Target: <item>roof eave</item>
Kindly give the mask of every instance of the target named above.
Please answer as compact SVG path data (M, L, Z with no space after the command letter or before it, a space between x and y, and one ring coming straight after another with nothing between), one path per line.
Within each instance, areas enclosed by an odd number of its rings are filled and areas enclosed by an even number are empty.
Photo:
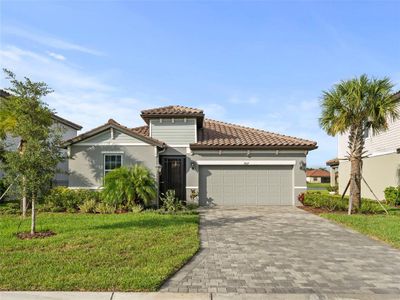
M251 145L210 145L194 144L190 144L190 148L194 150L309 150L307 151L312 150L319 148L318 147L317 145L303 146L293 146L279 145L273 146Z

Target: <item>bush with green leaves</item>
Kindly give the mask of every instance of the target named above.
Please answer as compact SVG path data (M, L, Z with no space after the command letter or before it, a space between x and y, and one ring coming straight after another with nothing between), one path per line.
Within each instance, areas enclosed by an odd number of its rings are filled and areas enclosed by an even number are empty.
M96 205L96 212L102 214L111 214L115 212L116 210L115 206L109 204L104 202L101 202Z
M400 205L400 186L397 187L391 186L389 187L388 187L384 190L385 198L388 204L393 205Z
M183 206L182 201L181 201L176 197L175 190L168 190L167 192L162 194L160 198L162 202L162 209L163 209L168 212L175 212L179 211L183 209Z
M0 202L0 215L13 214L19 214L20 212L20 205L19 201L4 201Z
M310 206L315 208L319 208L326 209L330 211L347 211L348 209L349 198L346 196L342 199L341 195L330 195L322 194L318 192L308 192L304 194L304 199L303 204L306 206ZM363 199L361 207L357 212L362 213L369 214L367 213L374 214L383 213L385 212L381 205L376 201L369 199ZM384 208L388 208L387 206Z
M328 186L327 189L329 192L335 192L336 195L338 192L338 186Z
M56 187L49 191L48 195L44 199L44 204L43 209L47 211L58 212L74 212L78 211L81 205L86 202L92 200L96 202L100 202L101 198L101 193L97 191L92 190L80 189L70 189L66 187Z
M79 204L79 208L80 212L85 213L96 213L97 204L98 204L96 200L94 199L91 199L87 200L80 205Z
M157 193L156 182L149 169L148 169L142 165L137 164L131 167L121 167L113 170L105 175L105 182L103 192L103 197L106 202L114 207L123 206L130 206L134 204L141 204L147 206L156 198Z

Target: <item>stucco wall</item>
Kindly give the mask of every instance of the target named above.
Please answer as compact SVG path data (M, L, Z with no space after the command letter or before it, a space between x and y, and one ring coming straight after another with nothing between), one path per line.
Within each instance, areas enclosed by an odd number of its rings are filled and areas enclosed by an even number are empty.
M154 138L164 142L170 145L188 145L192 143L196 142L196 131L197 133L196 119L182 119L177 118L173 119L154 119L150 120L150 135Z
M122 154L123 166L130 166L139 163L150 169L154 176L156 176L156 170L157 158L155 152L155 147L150 145L141 146L126 146L110 145L92 146L72 145L70 150L69 169L69 186L77 188L79 187L86 188L98 188L103 185L104 169L104 154Z
M400 154L395 153L391 154L378 156L367 158L363 160L363 176L373 191L381 201L384 199L384 189L389 186L395 186L400 185ZM339 168L339 192L342 194L348 182L350 174L350 161L340 161ZM374 199L374 195L370 191L363 181L362 183L362 197ZM346 193L349 194L349 189Z

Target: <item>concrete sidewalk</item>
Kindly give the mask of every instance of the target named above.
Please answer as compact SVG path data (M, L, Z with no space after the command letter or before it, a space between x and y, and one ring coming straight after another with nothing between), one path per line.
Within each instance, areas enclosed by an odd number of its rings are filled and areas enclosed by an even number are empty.
M191 300L400 300L400 295L378 294L333 294L329 295L319 294L228 294L206 293L168 293L164 292L160 293L133 293L111 292L27 292L0 292L0 300L87 300L182 300L186 299Z

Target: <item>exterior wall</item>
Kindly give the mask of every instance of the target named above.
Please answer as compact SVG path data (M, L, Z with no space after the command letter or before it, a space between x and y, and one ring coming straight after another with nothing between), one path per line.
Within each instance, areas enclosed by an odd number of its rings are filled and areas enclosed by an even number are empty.
M178 119L154 119L150 120L150 136L154 138L164 142L170 145L188 145L197 141L197 132L196 119Z
M65 161L60 162L57 166L58 171L54 177L53 184L57 186L68 186L68 159L63 160ZM60 131L62 135L62 140L64 141L72 138L77 136L77 130L75 129L60 123L54 123L52 127ZM6 139L6 145L8 145L7 149L12 151L16 151L19 145L20 141L19 137L15 138L8 136ZM63 149L59 150L67 157L67 151ZM4 175L0 169L0 179Z
M99 188L103 186L104 170L104 154L122 154L122 166L130 166L136 164L142 164L151 170L151 171L155 177L156 175L157 156L155 147L150 145L92 145L71 145L69 164L69 187L76 188Z
M194 162L207 160L216 161L239 160L251 161L266 160L264 161L272 160L276 161L293 160L295 161L293 177L294 181L294 189L293 193L295 205L302 205L297 199L297 196L301 193L306 191L306 177L305 173L306 159L306 155L304 151L279 151L277 155L275 151L251 151L249 157L247 151L242 151L224 150L220 152L219 151L201 150L195 150L192 154L188 154L188 162L194 161ZM190 175L187 173L187 186L191 186L198 189L199 185L199 166L195 164L195 170L191 170Z
M389 126L388 130L377 135L373 135L371 129L368 136L365 141L365 150L367 151L366 155L373 156L383 154L393 153L396 152L396 149L400 148L400 119L393 121L389 121ZM348 134L338 135L338 158L343 159L346 157L348 149Z
M91 145L89 146L96 145L148 145L148 144L138 139L121 132L114 130L109 129L96 135L90 138L84 140L75 144L76 145Z
M320 183L322 182L321 177L307 177L306 180L308 183Z
M363 176L380 201L384 199L384 189L389 186L395 186L400 185L400 154L395 153L391 154L376 156L363 159ZM350 161L340 161L339 166L339 176L338 180L339 184L339 193L342 194L348 182L350 173ZM362 190L362 197L373 199L376 199L362 180L361 192ZM349 194L349 189L346 193Z
M338 171L338 166L331 166L330 169L330 184L332 187L337 186L338 182L337 183Z

